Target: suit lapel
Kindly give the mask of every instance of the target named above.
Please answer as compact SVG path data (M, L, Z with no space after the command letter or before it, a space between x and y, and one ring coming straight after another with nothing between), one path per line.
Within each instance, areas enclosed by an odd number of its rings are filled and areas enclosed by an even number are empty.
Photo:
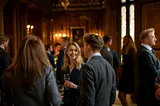
M155 65L156 67L157 65L157 60L156 56L151 52L153 51L148 50L146 47L142 46L140 47L142 47L146 50L144 51L147 51L151 56Z

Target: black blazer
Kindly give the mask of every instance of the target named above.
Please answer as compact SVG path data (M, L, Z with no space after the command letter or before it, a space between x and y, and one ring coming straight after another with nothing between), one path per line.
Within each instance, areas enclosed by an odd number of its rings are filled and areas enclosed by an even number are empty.
M111 52L113 56L113 68L115 69L120 66L120 60L119 60L117 52L113 50L111 50Z
M1 76L3 72L11 63L11 58L9 54L2 48L0 46L0 74Z
M80 97L77 106L109 106L114 103L116 94L116 85L115 74L114 70L110 64L101 56L93 56L87 63L82 66L80 73Z
M159 74L160 76L160 66L159 61L158 61L153 53L145 47L143 46L142 45L137 53L137 69L135 74L136 84L135 83L136 87L136 91L138 103L138 106L157 106L157 101L155 97L155 90L156 92L155 83L154 85L155 81L155 76L156 78Z
M0 46L0 91L2 88L2 81L1 81L4 70L11 64L11 58L9 54L2 48Z

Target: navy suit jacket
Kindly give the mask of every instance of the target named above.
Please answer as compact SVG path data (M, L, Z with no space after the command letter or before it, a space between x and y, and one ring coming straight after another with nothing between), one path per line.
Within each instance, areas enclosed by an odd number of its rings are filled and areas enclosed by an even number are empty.
M155 79L159 74L160 76L160 66L159 61L158 61L153 53L145 47L143 46L142 45L137 53L137 69L135 75L136 79L135 83L136 82L135 86L137 97L138 102L138 106L158 106L157 101L155 97L155 90L156 92L155 83Z
M102 56L93 56L87 63L83 65L80 71L80 97L77 106L110 106L114 103L116 95L116 81L114 69L112 67Z

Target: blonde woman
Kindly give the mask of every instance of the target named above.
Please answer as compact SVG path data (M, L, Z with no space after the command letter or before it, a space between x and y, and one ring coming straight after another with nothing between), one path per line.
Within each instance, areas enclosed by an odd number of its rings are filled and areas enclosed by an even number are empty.
M123 106L128 106L128 103L126 99L126 95L129 94L133 94L134 92L134 76L136 64L136 50L137 52L136 48L135 43L134 43L132 38L130 37L132 36L126 35L123 40L122 57L123 55L122 60L123 60L122 67L122 73L119 83L118 87L119 93L119 95L118 95L121 102ZM131 98L133 97L132 95Z
M47 57L46 50L45 52L44 46L41 40L36 36L31 35L27 37L23 40L11 65L7 70L5 70L3 78L4 83L6 92L5 93L7 99L5 102L10 106L10 105L19 106L47 106L51 104L55 106L59 106L61 105L61 101L60 97L56 83L56 80L50 63Z
M82 62L82 60L80 48L76 42L72 42L68 44L65 51L64 60L64 64L62 68L62 69L64 73L64 96L63 100L64 102L64 106L76 106L79 96L79 82L80 70ZM67 80L66 78L67 76Z

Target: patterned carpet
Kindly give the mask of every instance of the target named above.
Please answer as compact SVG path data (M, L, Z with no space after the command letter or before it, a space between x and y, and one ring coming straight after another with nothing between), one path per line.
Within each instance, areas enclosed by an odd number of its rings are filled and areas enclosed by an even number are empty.
M114 104L111 106L122 106L122 105L118 97L118 90L116 93L116 100ZM130 95L127 95L127 99L129 103L129 106L138 106L135 104L131 103Z

